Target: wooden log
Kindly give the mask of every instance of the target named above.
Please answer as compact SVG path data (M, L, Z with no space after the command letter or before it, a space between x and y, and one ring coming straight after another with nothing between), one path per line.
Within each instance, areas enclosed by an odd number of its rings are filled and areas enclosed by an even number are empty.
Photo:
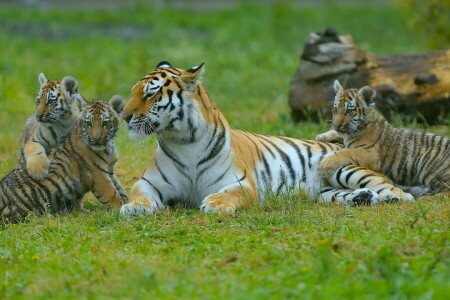
M450 110L450 49L441 51L415 55L389 55L381 56L368 53L356 46L350 35L339 36L334 28L328 28L322 33L311 33L304 47L300 60L300 64L290 84L289 102L294 120L330 118L333 96L332 83L336 78L347 88L359 88L368 84L377 90L377 106L388 119L394 115L403 114L416 118L429 124L436 124L445 122Z

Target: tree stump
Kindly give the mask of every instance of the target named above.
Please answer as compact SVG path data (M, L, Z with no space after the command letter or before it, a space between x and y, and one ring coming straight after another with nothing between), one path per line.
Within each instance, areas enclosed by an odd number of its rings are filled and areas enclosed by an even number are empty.
M292 110L292 115L295 120L317 120L323 118L331 118L332 99L334 98L332 83L337 78L345 88L360 88L368 84L377 90L376 105L388 119L394 115L403 114L416 118L429 124L436 124L445 122L450 110L450 49L442 51L416 55L393 55L381 56L370 54L357 47L349 35L339 36L334 28L328 28L322 33L311 33L304 47L299 66L290 84L289 103Z

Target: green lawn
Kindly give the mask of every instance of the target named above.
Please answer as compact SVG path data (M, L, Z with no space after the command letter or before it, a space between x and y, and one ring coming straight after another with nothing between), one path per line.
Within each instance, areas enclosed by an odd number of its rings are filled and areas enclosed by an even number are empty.
M450 293L449 230L450 211L449 200L444 197L435 197L413 203L354 208L316 203L297 195L274 198L248 209L238 211L235 217L205 215L194 209L181 208L162 211L156 215L129 219L121 218L117 212L105 209L90 194L86 198L86 210L69 215L30 217L26 222L0 226L0 298L27 299L32 297L45 299L116 298L143 299L157 298L178 299L343 299L446 299ZM186 68L205 62L206 70L203 81L212 99L223 112L233 127L260 133L310 138L327 128L326 122L294 124L290 119L287 98L289 83L297 67L301 50L310 31L321 31L328 25L336 26L340 34L350 33L361 48L376 53L417 53L429 50L423 38L408 30L400 10L395 7L340 7L334 6L300 7L279 4L271 6L244 6L227 10L199 12L146 7L116 11L0 10L0 177L15 166L21 128L27 116L33 113L35 96L39 87L37 76L42 70L51 80L71 75L78 79L81 93L87 98L109 99L114 93L129 97L131 86L163 60L170 60L174 65ZM155 146L154 136L140 144L130 143L123 125L117 141L120 156L117 175L128 190L143 171ZM433 127L428 130L449 136L448 127Z

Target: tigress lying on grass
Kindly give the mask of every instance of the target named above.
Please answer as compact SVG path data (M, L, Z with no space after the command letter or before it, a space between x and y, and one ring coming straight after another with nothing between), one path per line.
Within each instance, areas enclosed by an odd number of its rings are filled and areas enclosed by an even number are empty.
M385 177L359 167L346 167L329 178L335 187L321 185L317 170L319 162L323 157L340 149L338 145L292 138L267 136L231 129L223 115L211 102L200 80L204 65L185 70L173 67L168 62L161 62L154 71L144 77L133 88L131 97L124 109L124 119L128 124L131 138L142 138L155 132L158 139L158 147L150 165L132 189L129 203L121 207L122 215L152 213L173 201L178 201L197 207L206 212L216 211L233 212L237 208L249 205L260 199L264 199L265 192L270 191L277 194L288 191L303 191L316 200L319 196L322 201L354 204L364 202L372 203L396 198L403 199L408 196L388 183ZM353 191L361 187L361 177L366 188L378 190L378 194L367 189Z
M35 180L20 166L14 169L0 181L0 219L4 219L14 221L22 219L31 212L39 215L44 213L47 209L52 212L65 212L70 211L80 206L83 195L90 191L103 203L115 207L127 202L127 195L114 173L114 167L117 161L117 153L115 148L114 139L119 127L119 120L124 104L123 97L115 96L107 103L95 101L84 107L80 118L70 134L64 141L50 151L49 157L51 161L48 176L41 180Z
M19 159L20 164L28 171L29 175L38 180L47 177L50 162L47 157L48 152L67 137L71 131L78 118L85 101L82 96L78 93L78 84L74 77L68 76L64 77L61 81L52 80L48 80L44 74L39 73L40 90L36 102L36 113L26 121L20 142Z
M344 89L337 79L334 84L334 89L336 93L333 110L333 129L317 136L316 140L329 142L336 141L343 142L348 149L343 149L332 155L325 158L320 164L319 172L322 176L327 177L343 166L350 165L359 165L375 171L381 171L397 183L406 186L422 186L426 188L423 192L437 193L450 192L450 139L445 137L419 131L392 127L385 119L381 113L376 109L374 101L377 92L372 88L368 86L359 89Z

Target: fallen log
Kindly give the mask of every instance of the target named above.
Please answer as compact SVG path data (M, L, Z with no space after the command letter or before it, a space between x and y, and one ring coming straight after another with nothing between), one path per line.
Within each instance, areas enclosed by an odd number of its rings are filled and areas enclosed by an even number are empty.
M331 83L337 78L347 88L359 88L368 84L377 90L377 106L388 119L395 115L403 114L431 124L444 123L450 111L450 49L417 55L375 55L364 51L357 46L350 35L339 36L334 28L328 28L322 33L311 33L304 47L300 60L300 64L290 84L289 101L293 118L297 120L331 118L331 101L334 96Z

